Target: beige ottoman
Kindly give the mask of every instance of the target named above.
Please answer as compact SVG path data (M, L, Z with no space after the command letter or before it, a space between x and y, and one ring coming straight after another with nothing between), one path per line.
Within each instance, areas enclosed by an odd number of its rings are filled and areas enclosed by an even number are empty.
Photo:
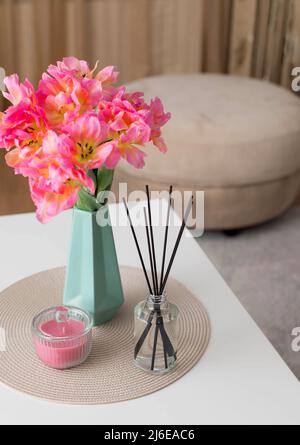
M171 75L151 77L129 84L129 90L140 90L145 92L147 98L157 95L162 98L167 111L171 111L172 118L165 128L164 135L170 150L165 156L149 146L146 167L142 170L136 170L123 161L116 173L116 181L128 182L129 191L143 189L146 182L155 190L166 190L172 183L178 190L205 190L205 228L210 229L229 229L240 228L264 222L279 215L292 204L300 190L300 100L290 92L267 82L234 76L195 74L191 75Z

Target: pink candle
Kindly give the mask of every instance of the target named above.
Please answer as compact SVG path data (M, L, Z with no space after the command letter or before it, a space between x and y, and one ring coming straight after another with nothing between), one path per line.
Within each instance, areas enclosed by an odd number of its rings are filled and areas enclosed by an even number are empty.
M76 308L66 307L50 308L43 312L36 317L33 322L33 341L36 352L40 359L48 366L58 369L67 369L78 365L85 361L89 354L91 349L92 337L92 321L90 315Z
M41 324L39 328L42 333L48 336L61 338L77 336L83 333L85 329L85 324L81 321L73 319L70 319L66 322L58 322L52 319L48 321Z

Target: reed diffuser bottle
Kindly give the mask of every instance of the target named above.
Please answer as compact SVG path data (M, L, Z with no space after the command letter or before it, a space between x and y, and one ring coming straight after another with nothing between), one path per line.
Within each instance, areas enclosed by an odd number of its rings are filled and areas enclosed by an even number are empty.
M135 342L134 359L137 366L145 371L157 374L162 374L171 370L175 366L177 359L177 323L179 311L176 305L168 301L165 292L166 285L186 223L188 217L191 210L193 201L191 199L187 207L177 239L170 258L168 266L165 273L165 267L172 191L172 185L170 188L167 218L164 241L162 262L160 278L160 283L158 279L156 257L151 213L150 196L149 187L146 186L148 209L148 216L144 206L144 213L146 233L148 248L149 262L151 269L152 285L150 282L142 254L131 219L129 210L125 200L123 200L126 209L129 222L149 291L149 295L147 299L136 306L134 311L135 331Z
M159 374L164 373L170 370L175 366L177 358L177 322L179 311L176 305L169 302L165 294L158 296L149 295L148 299L138 304L135 308L134 314L136 347L135 346L134 357L136 366L146 371L150 371Z

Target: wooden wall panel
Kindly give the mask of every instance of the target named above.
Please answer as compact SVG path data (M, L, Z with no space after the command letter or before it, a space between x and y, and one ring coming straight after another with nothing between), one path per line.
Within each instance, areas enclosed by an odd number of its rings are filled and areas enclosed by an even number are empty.
M99 60L99 64L104 66L109 65L119 65L121 49L121 43L122 37L118 31L121 18L119 5L120 1L111 0L111 2L96 0L90 0L87 4L88 28L88 47L91 63L93 63Z
M229 66L229 72L232 74L245 75L249 75L251 72L253 48L257 6L257 0L234 0L231 30L230 55Z
M7 167L5 163L4 157L4 153L0 153L0 172L1 178L0 183L1 187L0 192L0 215L4 215L9 214L26 212L33 211L34 207L32 202L30 196L27 179L26 179L21 176L15 176L13 170Z
M203 60L203 17L204 0L186 0L183 2L180 0L153 0L151 3L151 10L150 15L151 25L150 70L152 74L165 73L171 73L196 72L202 70Z
M268 41L265 61L264 74L264 78L265 78L271 81L279 83L281 76L281 70L284 47L289 5L289 0L272 0L271 4L269 25L268 30Z
M268 40L268 30L270 18L270 14L271 0L265 0L261 1L258 1L257 8L254 43L253 52L252 72L253 76L260 78L264 78L264 67L267 48Z
M205 18L204 22L203 53L204 51L203 70L207 72L224 73L228 73L228 62L230 39L230 31L233 1L231 0L205 0L203 13Z
M283 55L283 59L281 67L281 84L289 89L291 84L292 79L291 74L293 67L300 67L300 0L291 0L289 6L286 30L285 42Z

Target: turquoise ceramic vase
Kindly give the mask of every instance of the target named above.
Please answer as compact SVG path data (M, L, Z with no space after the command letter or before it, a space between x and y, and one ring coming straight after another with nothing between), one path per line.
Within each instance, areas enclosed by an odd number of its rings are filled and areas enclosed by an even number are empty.
M73 222L70 254L66 274L64 297L64 304L78 307L91 313L94 318L94 325L96 326L112 319L124 301L121 280L115 247L112 229L110 224L103 227L97 224L97 212L91 212L80 210L75 207L73 217Z

